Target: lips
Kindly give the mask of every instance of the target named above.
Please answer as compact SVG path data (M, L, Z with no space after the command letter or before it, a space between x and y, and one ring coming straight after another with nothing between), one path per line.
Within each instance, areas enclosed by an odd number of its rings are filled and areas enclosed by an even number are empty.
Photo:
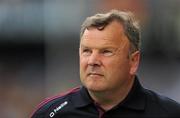
M103 76L103 74L97 73L88 73L88 76L92 76L90 75L94 76L92 75L99 76Z

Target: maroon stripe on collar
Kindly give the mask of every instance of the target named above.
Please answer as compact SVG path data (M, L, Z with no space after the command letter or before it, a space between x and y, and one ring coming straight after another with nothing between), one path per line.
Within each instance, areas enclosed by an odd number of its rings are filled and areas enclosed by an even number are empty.
M98 103L94 102L96 109L98 110L99 116L98 118L104 118L104 115L106 111L101 107L100 106Z

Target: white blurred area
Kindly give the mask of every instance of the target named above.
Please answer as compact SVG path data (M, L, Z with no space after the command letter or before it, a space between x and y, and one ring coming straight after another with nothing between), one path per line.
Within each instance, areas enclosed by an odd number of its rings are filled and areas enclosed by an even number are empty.
M180 88L180 11L180 0L37 0L1 0L0 3L0 80L0 118L28 118L39 102L41 101L46 97L59 94L73 87L81 85L79 79L79 59L78 55L79 41L79 33L81 24L87 16L90 16L98 12L105 12L111 9L128 10L133 12L140 21L142 29L142 55L140 67L138 73L140 80L145 87L153 90L161 94L169 97L180 102L180 96L179 92Z

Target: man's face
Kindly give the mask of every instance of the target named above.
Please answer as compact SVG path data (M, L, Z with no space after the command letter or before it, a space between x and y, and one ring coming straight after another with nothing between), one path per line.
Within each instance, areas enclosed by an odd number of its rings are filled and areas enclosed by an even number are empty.
M91 27L93 28L86 29L81 39L79 52L80 58L80 78L83 85L89 90L99 92L111 90L115 89L116 90L122 86L130 80L129 80L131 76L130 72L131 66L131 60L129 56L130 52L130 43L126 36L125 36L122 25L115 21L111 23L102 30L100 32L98 29Z

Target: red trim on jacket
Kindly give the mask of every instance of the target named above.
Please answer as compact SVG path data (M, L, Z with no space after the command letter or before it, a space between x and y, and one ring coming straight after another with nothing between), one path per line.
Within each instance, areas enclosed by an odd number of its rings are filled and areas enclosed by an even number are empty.
M49 102L61 97L65 96L69 94L77 92L79 89L80 91L80 87L77 87L73 88L68 91L64 92L59 95L54 96L46 98L41 102L39 103L35 109L36 110L33 110L32 114L30 116L32 117L35 113L37 111L43 106Z

